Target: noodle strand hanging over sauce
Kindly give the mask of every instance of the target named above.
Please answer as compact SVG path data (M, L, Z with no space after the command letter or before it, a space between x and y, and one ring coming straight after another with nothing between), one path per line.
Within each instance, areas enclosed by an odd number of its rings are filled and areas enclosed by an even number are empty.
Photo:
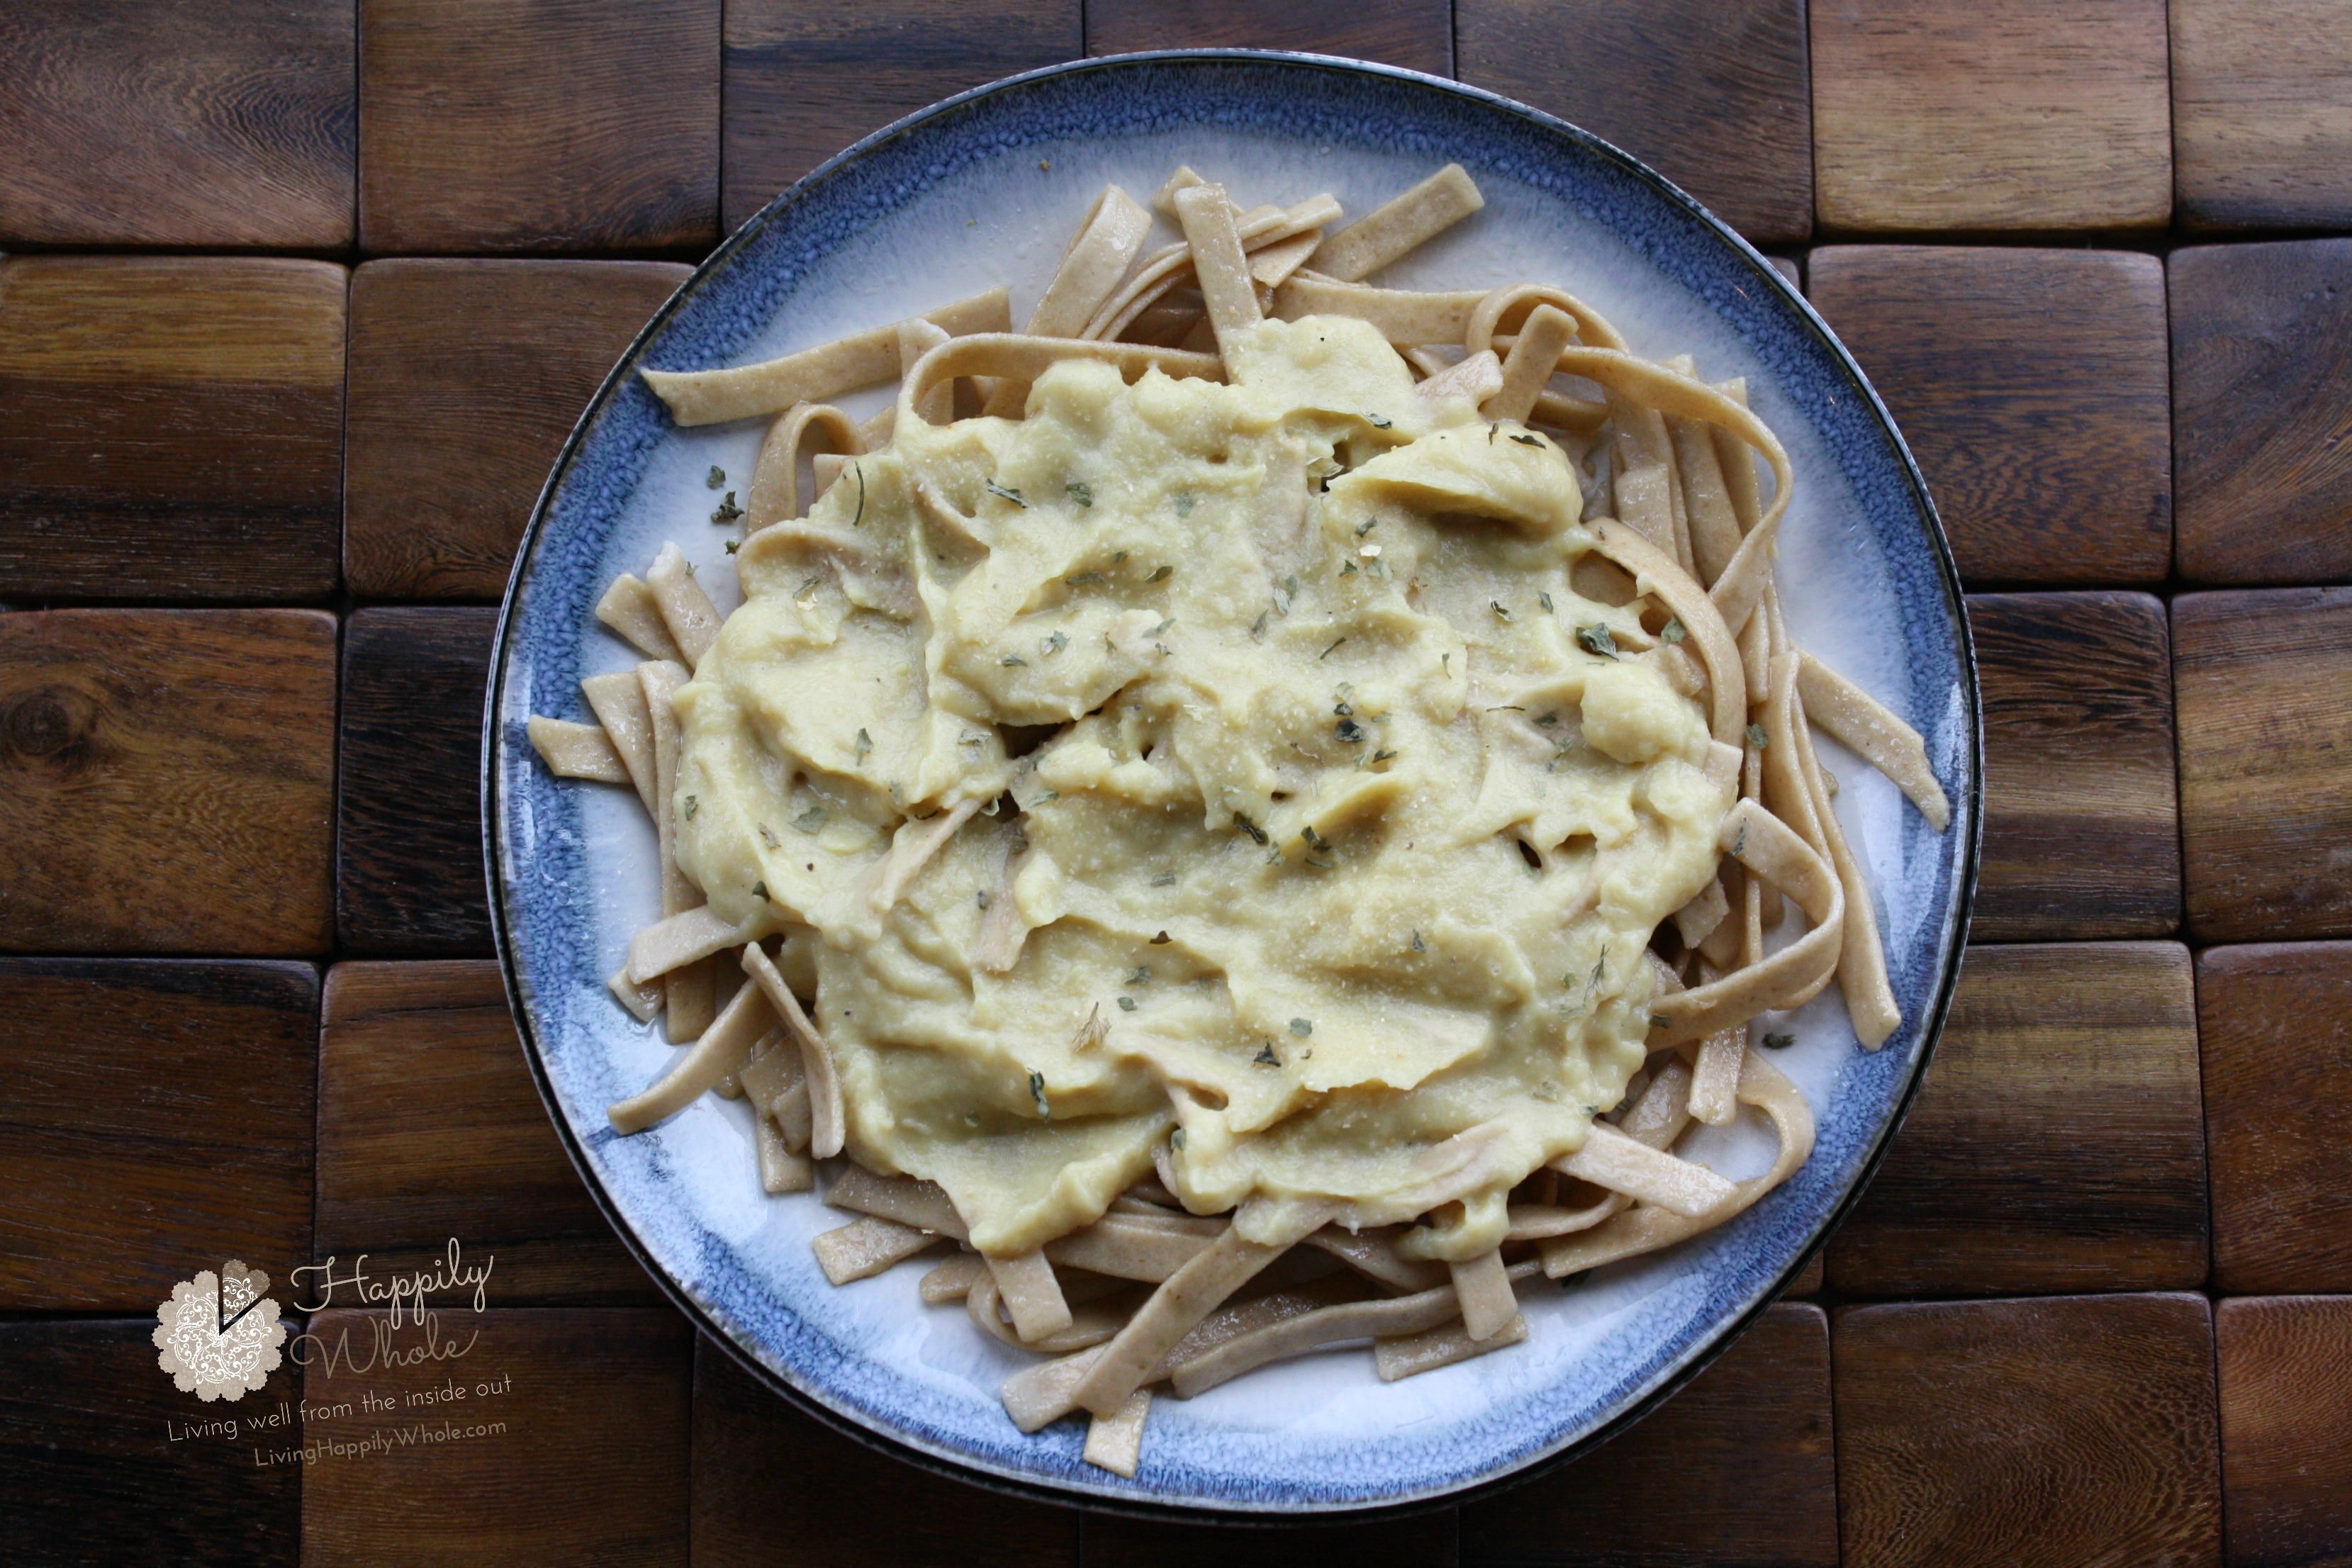
M1362 280L1483 204L1453 165L1346 229L1330 197L1244 211L1188 168L1152 199L1183 237L1147 254L1151 212L1114 185L1097 199L1022 333L1002 290L760 365L645 375L681 425L770 416L735 560L744 602L722 622L674 546L597 607L646 663L583 683L597 725L532 720L530 737L553 773L633 787L658 821L665 919L634 941L614 995L691 1049L612 1119L636 1131L712 1090L752 1101L765 1191L806 1191L835 1155L824 1201L862 1216L817 1242L827 1277L843 1285L945 1245L921 1299L963 1305L979 1332L1052 1358L1006 1382L1005 1408L1024 1431L1084 1409L1089 1462L1132 1476L1155 1388L1186 1398L1271 1361L1366 1339L1389 1381L1525 1341L1514 1285L1665 1247L1741 1213L1808 1157L1813 1121L1801 1094L1748 1040L1750 1021L1839 984L1865 1047L1900 1025L1858 860L1833 813L1809 716L1886 773L1940 832L1949 810L1916 731L1787 637L1772 561L1797 475L1741 385L1643 358L1591 307L1546 285L1427 295ZM1691 1127L1728 1122L1758 1110L1780 1142L1769 1173L1734 1182L1675 1151ZM897 374L896 405L860 426L831 401Z

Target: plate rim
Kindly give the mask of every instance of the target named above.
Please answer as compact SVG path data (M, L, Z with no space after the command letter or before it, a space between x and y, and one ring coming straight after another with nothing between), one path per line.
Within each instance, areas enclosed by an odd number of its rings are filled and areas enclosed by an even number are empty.
M500 973L522 1055L562 1149L617 1239L696 1331L761 1385L829 1428L865 1447L945 1479L1033 1501L1150 1521L1259 1528L1357 1525L1429 1513L1495 1495L1541 1478L1608 1444L1672 1398L1754 1327L1859 1204L1914 1106L1941 1037L1963 967L1980 868L1984 785L1981 684L1966 595L1937 505L1906 438L1866 374L1802 293L1745 237L1645 162L1573 123L1481 87L1397 66L1302 51L1217 47L1142 51L1058 62L972 87L911 112L853 142L786 187L711 250L634 335L583 407L551 464L516 548L492 639L480 735L478 803L489 919ZM1716 1324L1675 1358L1653 1386L1591 1431L1521 1466L1453 1488L1394 1501L1247 1509L1217 1502L1177 1503L1078 1490L1048 1481L1010 1476L920 1447L837 1412L770 1369L653 1257L602 1183L562 1108L523 997L499 858L501 723L516 605L554 500L593 426L647 348L705 281L838 170L972 102L1048 78L1118 72L1146 62L1221 62L1301 67L1335 75L1380 77L1467 99L1569 141L1620 168L1710 229L1789 303L1864 397L1896 456L1926 528L1939 585L1953 616L1965 713L1967 827L1954 877L1950 932L1936 992L1922 1009L1916 1054L1895 1106L1843 1194L1814 1226L1811 1238L1751 1307Z

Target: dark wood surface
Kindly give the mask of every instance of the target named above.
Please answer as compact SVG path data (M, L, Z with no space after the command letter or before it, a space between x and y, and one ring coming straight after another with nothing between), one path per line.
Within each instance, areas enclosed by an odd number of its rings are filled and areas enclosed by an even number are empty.
M2169 0L2171 73L2178 202L2180 218L2192 228L2285 229L2345 227L2352 220L2352 16L2332 0L2269 0L2252 5L2227 0Z
M0 260L0 595L111 599L284 601L324 598L336 585L335 518L339 510L346 272L338 265L297 259L60 256Z
M319 953L329 946L336 626L331 614L303 610L78 609L0 616L0 945L18 951L253 954Z
M676 263L519 259L400 259L366 263L352 279L343 520L343 570L352 593L362 598L497 600L505 590L517 542L561 446L590 398L637 331L690 272Z
M340 760L337 927L341 945L347 953L442 957L487 955L491 950L479 825L479 734L495 610L455 606L362 609L348 617L345 637Z
M1469 1564L1535 1568L1600 1563L1727 1568L1838 1563L1837 1480L1832 1430L1828 1322L1818 1307L1784 1303L1773 1306L1740 1341L1659 1410L1600 1451L1544 1478L1461 1509L1462 1561Z
M306 963L0 958L0 1060L10 1086L0 1129L0 1310L152 1312L178 1281L236 1258L280 1280L309 1250L317 972Z
M1810 5L1816 192L1820 223L1831 231L1879 232L2117 230L2162 227L2170 214L2172 180L2165 0L2086 0L2057 10L2034 0L1815 0Z
M617 6L599 0L358 0L361 108L358 194L360 247L370 253L517 251L609 253L705 246L718 238L719 0L636 0Z
M2352 1190L2342 1175L2342 1151L2352 1142L2352 942L2266 944L2211 949L2199 957L2198 991L2208 1142L2210 1151L2216 1286L2234 1293L2352 1291Z
M2029 1563L2039 1568L2218 1563L2221 1527L2210 1304L2197 1295L2119 1295L1960 1303L1907 1303L1843 1309L1832 1322L1843 1563L1850 1568L1992 1568Z
M2163 605L2152 597L2126 592L1970 595L1969 608L1979 661L1985 734L1985 834L1972 935L1979 941L2150 936L2172 933L2180 919L2181 879L2169 639Z
M233 1405L201 1405L158 1368L152 1305L138 1319L0 1321L0 1519L6 1520L5 1558L21 1568L79 1568L96 1563L291 1568L300 1560L300 1466L256 1465L251 1442L209 1435L173 1436L233 1414L240 1420L299 1398L300 1373L284 1363L262 1388Z
M802 1414L751 1378L725 1352L705 1340L697 1344L694 1376L692 1520L697 1568L772 1564L789 1550L794 1568L903 1568L949 1562L978 1568L1050 1568L1076 1563L1079 1517L1075 1511L1015 1499L935 1476L870 1450Z
M1441 0L1396 0L1381 5L1348 4L1343 0L1085 0L1086 52L1096 56L1177 47L1245 47L1298 50L1367 59L1443 76L1454 74L1454 26L1452 7Z
M928 0L881 0L849 7L812 6L791 0L730 0L724 10L724 226L733 229L817 164L859 138L946 97L997 79L1078 57L1085 51L1079 0L1012 0L984 7L953 7Z
M1972 946L1925 1086L1865 1197L1830 1242L1829 1281L1842 1296L1943 1297L2092 1290L2195 1289L2208 1274L2208 1205L2195 1002L2189 953L2174 942Z
M352 238L356 105L352 0L116 0L100 6L78 0L14 0L0 10L0 244L342 249Z
M2190 247L2175 251L2168 259L2179 572L2193 582L2219 584L2321 583L2352 578L2352 239L2326 239L2257 245Z
M2170 568L2172 521L2165 274L2157 258L2130 252L1953 247L1826 246L1809 257L1809 295L1884 397L1926 476L1964 577L1972 585L2117 585L2161 583Z
M649 1568L688 1563L687 1456L694 1334L673 1310L501 1308L492 1305L477 1314L468 1300L434 1300L429 1324L387 1331L390 1350L404 1356L434 1345L436 1356L408 1366L377 1361L375 1331L386 1313L338 1308L313 1314L303 1382L308 1440L355 1444L382 1433L390 1449L366 1458L330 1458L309 1467L301 1488L303 1563L319 1568L389 1563L608 1565ZM402 1442L400 1431L447 1427L457 1436ZM411 1405L409 1396L456 1387L465 1396ZM394 1402L389 1409L368 1409L362 1392Z
M2198 1158L2210 1163L2212 1291L2344 1292L2237 1301L2151 1296L1840 1308L1826 1345L1811 1308L1782 1306L1688 1390L1594 1458L1517 1493L1370 1529L1234 1533L1096 1520L934 1479L810 1425L683 1331L564 1173L485 964L373 956L487 953L474 795L487 611L350 607L352 600L487 599L560 433L665 273L856 137L961 89L1087 52L1203 43L1276 44L1458 70L1643 152L1755 237L1897 235L1976 247L1816 252L1817 298L1877 380L1927 467L1972 585L2026 589L1972 601L1985 674L1988 809L1979 942L2352 934L2352 658L2343 582L2352 576L2341 240L2179 248L2160 231L2177 165L2179 220L2203 233L2345 233L2352 107L2344 16L2315 0L1784 2L1465 1L1283 9L1265 1L1024 0L994 10L900 0L830 10L776 0L129 0L0 4L0 951L79 953L3 960L0 1254L0 1560L44 1562L940 1562L1811 1563L2215 1563L2225 1479L2231 1562L2352 1564L2344 1377L2352 1216L2336 1194L2347 1133L2344 942L2200 952L2201 1142L2178 946L1974 949L1937 1076L1831 1262L1829 1301L1872 1290L2141 1289L2195 1278ZM312 1257L419 1268L452 1236L495 1266L488 1338L460 1365L522 1373L509 1433L297 1468L168 1440L162 1421L226 1413L172 1388L148 1341L154 1302L230 1246L277 1278ZM352 658L326 616L42 616L55 603L335 605ZM306 963L96 960L104 951L352 959L324 979ZM2301 592L2148 599L2182 583ZM179 255L26 255L77 246Z
M315 1258L368 1256L370 1271L428 1268L454 1238L467 1258L491 1259L496 1299L504 1305L658 1303L658 1290L614 1237L562 1150L522 1057L498 965L487 961L341 963L327 976L320 1037Z
M2352 1299L2303 1296L2242 1299L2222 1302L2214 1314L2224 1489L2227 1500L2227 1562L2234 1568L2339 1564L2352 1561L2352 1446L2345 1442L2346 1411L2352 1408Z
M1813 224L1812 151L1803 0L1579 0L1564 5L1535 0L1457 0L1454 26L1460 79L1558 115L1640 156L1758 244L1802 242Z
M2172 605L2187 915L2192 932L2206 942L2352 935L2352 587L2183 594Z

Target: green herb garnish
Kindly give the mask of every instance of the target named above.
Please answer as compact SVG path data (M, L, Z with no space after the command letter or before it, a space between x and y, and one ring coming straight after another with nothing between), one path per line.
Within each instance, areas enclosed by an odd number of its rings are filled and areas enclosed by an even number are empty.
M1003 486L991 478L983 481L984 489L989 493L1009 501L1017 507L1026 510L1029 504L1017 489Z
M1076 503L1079 507L1090 509L1093 503L1091 489L1089 484L1083 482L1073 482L1066 485L1066 491Z
M719 489L725 482L726 477L724 470L718 466L714 465L709 468L706 478L706 488L712 490Z
M1117 1004L1122 1011L1130 1013L1136 1010L1137 1005L1131 996L1121 994L1117 997Z
M1596 624L1591 626L1578 627L1574 634L1577 642L1589 653L1614 660L1619 658L1619 650L1610 628L1604 624Z
M1170 564L1162 564L1155 569L1145 580L1147 584L1155 584L1165 580L1172 574L1173 567Z
M1668 644L1678 644L1685 640L1687 635L1686 629L1678 618L1670 618L1662 629L1661 634L1662 640Z
M740 520L745 513L736 503L736 492L730 490L725 495L720 504L710 516L710 521L717 525L727 525Z
M790 820L790 824L794 829L804 834L814 834L820 828L826 818L826 812L822 806L813 805L803 813Z
M771 897L763 879L755 882L751 889L751 895L766 902Z
M1776 1050L1788 1048L1795 1043L1795 1037L1792 1033L1766 1033L1761 1042L1766 1048Z
M686 820L692 821L698 809L698 801L697 796L691 795L681 797L680 804L682 814Z
M1745 737L1748 744L1759 750L1769 747L1769 734L1760 723L1750 723L1746 727Z
M1311 1037L1313 1030L1313 1026L1310 1020L1303 1017L1293 1017L1288 1026L1293 1035L1301 1037Z
M856 764L861 765L873 749L874 743L866 730L862 727L856 731L855 742L855 757Z

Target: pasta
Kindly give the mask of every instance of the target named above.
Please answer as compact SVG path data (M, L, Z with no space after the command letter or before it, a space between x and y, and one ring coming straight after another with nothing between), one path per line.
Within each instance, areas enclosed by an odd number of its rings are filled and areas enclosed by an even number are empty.
M1653 1252L1726 1222L1789 1177L1811 1151L1811 1112L1750 1026L1837 984L1865 1048L1900 1026L1868 892L1812 740L1816 723L1885 774L1939 832L1950 810L1916 732L1790 638L1773 575L1777 535L1798 476L1739 383L1707 384L1689 359L1648 360L1587 304L1550 286L1424 293L1368 280L1484 204L1453 165L1347 226L1330 196L1245 211L1189 167L1143 204L1109 186L1085 216L1020 333L1003 289L757 366L644 375L681 425L769 417L734 555L746 602L723 620L675 546L611 586L595 613L644 662L583 683L594 725L533 718L528 735L552 773L633 788L656 820L664 918L633 940L614 995L687 1048L661 1079L610 1110L626 1134L715 1091L751 1101L763 1191L808 1192L829 1161L824 1202L857 1216L815 1244L835 1286L949 1247L919 1288L996 1341L1047 1358L1007 1379L1002 1399L1022 1431L1085 1411L1087 1462L1129 1477L1142 1461L1154 1391L1187 1399L1269 1362L1363 1341L1389 1382L1525 1342L1515 1286ZM1727 1125L1746 1105L1773 1128L1779 1153L1764 1174L1733 1181L1677 1149L1692 1128ZM861 426L829 400L897 374L897 402ZM1155 209L1181 237L1147 252Z

